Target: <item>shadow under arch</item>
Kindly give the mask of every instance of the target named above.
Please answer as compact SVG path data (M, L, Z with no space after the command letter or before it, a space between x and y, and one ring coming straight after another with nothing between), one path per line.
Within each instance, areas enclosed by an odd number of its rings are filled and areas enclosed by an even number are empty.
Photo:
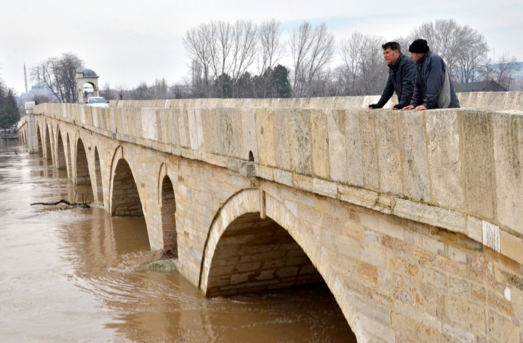
M129 164L123 154L123 147L119 146L116 150L112 160L111 175L110 208L111 216L144 216L144 211L137 186L135 180L134 174Z
M63 142L62 135L60 129L61 128L57 128L57 164L56 164L58 169L61 170L67 170L67 162L65 148Z
M78 194L77 195L77 201L87 202L94 199L92 185L89 170L87 155L82 139L78 137L76 145L76 174L75 183L77 187Z
M230 197L217 214L213 220L204 249L199 284L199 288L207 295L224 295L244 292L246 288L252 293L270 288L284 287L314 282L323 279L334 296L358 342L364 342L368 340L363 331L356 313L349 302L350 298L340 279L330 266L319 245L312 235L308 237L298 231L299 221L280 201L256 189L247 189L239 192ZM297 261L290 261L294 256ZM213 267L220 271L213 272ZM307 273L300 274L303 269ZM226 233L231 228L231 234ZM268 263L265 269L263 263Z
M47 161L48 160L52 160L52 156L51 139L51 131L48 125L46 124L44 124L45 128L45 148L46 152L44 155Z
M37 139L38 151L38 155L39 157L43 157L43 140L41 132L40 125L36 125L37 131Z
M96 185L96 200L100 203L104 204L104 199L103 184L101 170L101 165L98 150L96 146L95 145L94 154L95 169Z
M160 168L158 180L158 188L159 202L161 213L161 220L164 250L168 251L176 257L178 256L177 236L175 215L176 211L176 202L174 189L174 185L168 172L166 163L163 163Z

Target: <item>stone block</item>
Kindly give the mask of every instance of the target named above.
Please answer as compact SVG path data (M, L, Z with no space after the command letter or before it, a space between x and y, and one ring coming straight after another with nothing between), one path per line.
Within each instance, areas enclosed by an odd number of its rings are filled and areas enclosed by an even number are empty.
M445 253L445 247L444 243L437 240L433 238L408 230L405 233L405 241L424 250L428 251L435 254L444 255Z
M302 110L294 110L287 115L288 119L288 127L289 151L291 166L290 170L294 171L301 174L312 175L311 152L311 124L310 111L301 109Z
M315 180L311 177L298 174L293 174L293 182L294 188L302 190L309 192L313 192L313 180Z
M487 111L480 111L462 110L460 112L462 123L462 136L461 140L463 153L462 160L465 174L467 207L471 213L490 219L494 218L494 202L493 179L494 175L493 160L492 137L490 120L491 112Z
M364 188L379 191L380 189L379 181L380 181L379 175L378 156L376 138L376 128L375 113L368 110L361 110L359 117L360 136L361 140L362 162L363 160L362 167ZM350 160L349 162L349 169L350 167Z
M370 299L365 298L353 292L350 292L347 299L355 310L360 314L371 318L377 322L386 325L391 326L391 313L390 309L382 305L381 305Z
M330 174L329 151L329 142L327 124L327 117L324 112L324 111L316 109L310 109L311 117L311 145L312 171L313 175L323 178L328 178Z
M445 308L449 319L451 323L454 323L472 333L479 336L484 336L486 332L486 315L484 306L474 304L463 298L458 298L451 296L446 299Z
M261 178L270 181L274 181L273 168L260 165L257 165L256 175Z
M286 170L291 170L290 148L289 141L289 133L290 127L289 123L290 119L290 109L274 109L273 116L274 144L275 156L276 168Z
M449 277L449 290L451 293L461 297L468 298L470 293L469 290L469 282L466 280L453 277Z
M459 247L456 247L449 245L447 249L448 255L449 258L454 261L460 263L467 263L467 256L465 252Z
M488 335L491 341L497 343L517 343L521 342L521 336L522 332L521 328L517 328L510 320L495 312L491 310L489 311L488 324Z
M346 125L347 125L345 133L346 139L347 163L347 179L349 184L360 187L364 186L363 164L362 147L360 133L360 110L356 110L346 110Z
M398 111L379 110L375 112L376 136L378 156L379 174L379 182L381 192L389 194L399 195L403 195L403 186L401 169L401 162L398 126Z
M483 241L482 221L481 220L471 216L467 216L467 236L478 242L482 243Z
M443 206L458 209L462 209L464 198L462 186L461 167L461 162L459 150L460 142L457 111L453 110L435 110L424 112L429 144L428 151L429 169L432 185L433 201Z
M483 244L488 247L499 253L500 251L500 228L497 226L493 224L483 221L482 224L483 240Z
M243 142L243 151L241 155L241 158L248 160L250 152L252 152L254 158L254 162L258 162L258 148L256 133L256 113L254 108L243 108L240 110L241 116L242 129L241 127Z
M465 233L466 225L465 216L461 213L441 208L420 203L417 203L401 199L396 199L396 204L393 211L393 214L409 219L439 227L445 228L457 232Z
M337 198L337 184L333 182L317 179L315 178L313 181L313 191L318 194L334 198Z
M500 231L500 244L501 254L502 254L523 265L523 240L515 236L504 231Z
M446 291L447 289L447 278L445 274L436 270L432 269L424 269L422 275L422 281L431 285L435 287Z
M341 110L329 110L326 114L327 118L328 134L328 139L330 170L330 178L335 181L347 183L347 152L345 132L346 130L346 120L345 111Z
M274 181L288 186L291 187L293 186L293 174L289 172L277 169L274 169L273 173L274 175Z
M519 114L507 112L499 112L492 115L493 135L493 144L495 167L496 201L497 218L500 223L507 226L523 235L523 211L520 210L523 204L523 117Z
M425 202L430 202L430 185L428 171L427 146L425 131L424 115L420 112L406 111L400 113L400 134L402 162L403 191L406 196L414 200Z
M274 167L275 165L275 148L273 128L273 117L272 110L268 109L258 108L256 111L256 123L257 145L259 163L263 165Z
M443 326L443 332L449 336L460 342L465 343L475 343L475 335L460 328L444 323Z

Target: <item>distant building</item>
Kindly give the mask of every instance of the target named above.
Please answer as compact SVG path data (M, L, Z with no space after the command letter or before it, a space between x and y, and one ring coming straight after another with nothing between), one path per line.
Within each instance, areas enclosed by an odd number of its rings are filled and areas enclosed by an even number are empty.
M507 90L496 82L494 81L482 81L480 82L475 82L460 84L455 85L456 92L502 92Z

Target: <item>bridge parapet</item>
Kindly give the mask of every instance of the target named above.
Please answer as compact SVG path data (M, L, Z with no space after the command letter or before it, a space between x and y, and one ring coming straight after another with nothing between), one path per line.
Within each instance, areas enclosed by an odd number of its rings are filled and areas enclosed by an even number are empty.
M390 214L461 233L523 264L523 210L523 124L523 112L480 109L450 109L419 112L382 110L290 107L255 107L263 102L255 102L248 106L245 100L227 100L228 107L211 107L224 103L211 99L173 102L175 106L167 108L143 108L135 107L103 109L71 104L43 104L35 107L35 113L66 121L115 139L227 168L247 176L253 176ZM502 96L485 94L469 95L467 101L487 101L500 104ZM520 93L505 93L503 103L522 109ZM207 106L192 107L202 102Z
M298 98L284 99L195 99L173 100L129 100L111 101L110 106L116 108L141 108L145 107L164 108L200 108L204 107L219 108L249 108L253 107L270 108L330 108L335 109L358 108L367 108L369 104L377 103L381 96L347 96L345 97ZM519 110L523 109L523 92L470 92L470 93L457 93L462 108L480 108L494 110ZM384 107L390 109L397 104L397 99L394 95L392 98Z

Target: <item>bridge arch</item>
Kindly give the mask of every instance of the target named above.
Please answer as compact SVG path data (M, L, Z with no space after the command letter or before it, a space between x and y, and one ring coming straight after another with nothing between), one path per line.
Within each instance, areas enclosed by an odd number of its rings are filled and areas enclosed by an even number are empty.
M88 159L86 150L82 139L78 137L76 144L76 170L75 185L80 186L78 189L78 201L83 201L87 202L94 199L92 184L90 176Z
M40 125L36 125L37 134L37 138L38 152L39 157L43 157L43 138Z
M139 192L132 169L123 152L123 147L119 146L116 150L113 158L111 172L110 212L112 216L144 216L144 211Z
M99 156L98 149L95 145L94 152L95 176L96 178L96 201L103 204L104 203L103 190L103 183L102 178L100 157Z
M298 232L299 220L280 201L256 189L247 189L237 193L227 200L214 219L210 229L205 246L199 283L199 288L207 295L226 295L299 285L321 281L323 279L333 294L358 342L364 342L368 340L358 319L357 314L348 302L349 294L321 252L321 248L316 242L308 241Z
M56 162L57 169L62 170L67 170L68 168L67 160L66 156L67 156L64 145L61 131L59 127L57 127L57 145L56 143L57 149L56 153L57 159L57 164Z
M158 201L161 213L161 223L163 239L164 250L169 251L174 255L178 256L177 232L176 227L176 204L174 183L172 181L172 176L169 174L167 164L163 163L160 168L158 183Z
M47 160L52 160L52 156L51 139L51 130L50 126L45 123L44 122L45 132L44 134L45 138L45 151L44 156L46 159Z

